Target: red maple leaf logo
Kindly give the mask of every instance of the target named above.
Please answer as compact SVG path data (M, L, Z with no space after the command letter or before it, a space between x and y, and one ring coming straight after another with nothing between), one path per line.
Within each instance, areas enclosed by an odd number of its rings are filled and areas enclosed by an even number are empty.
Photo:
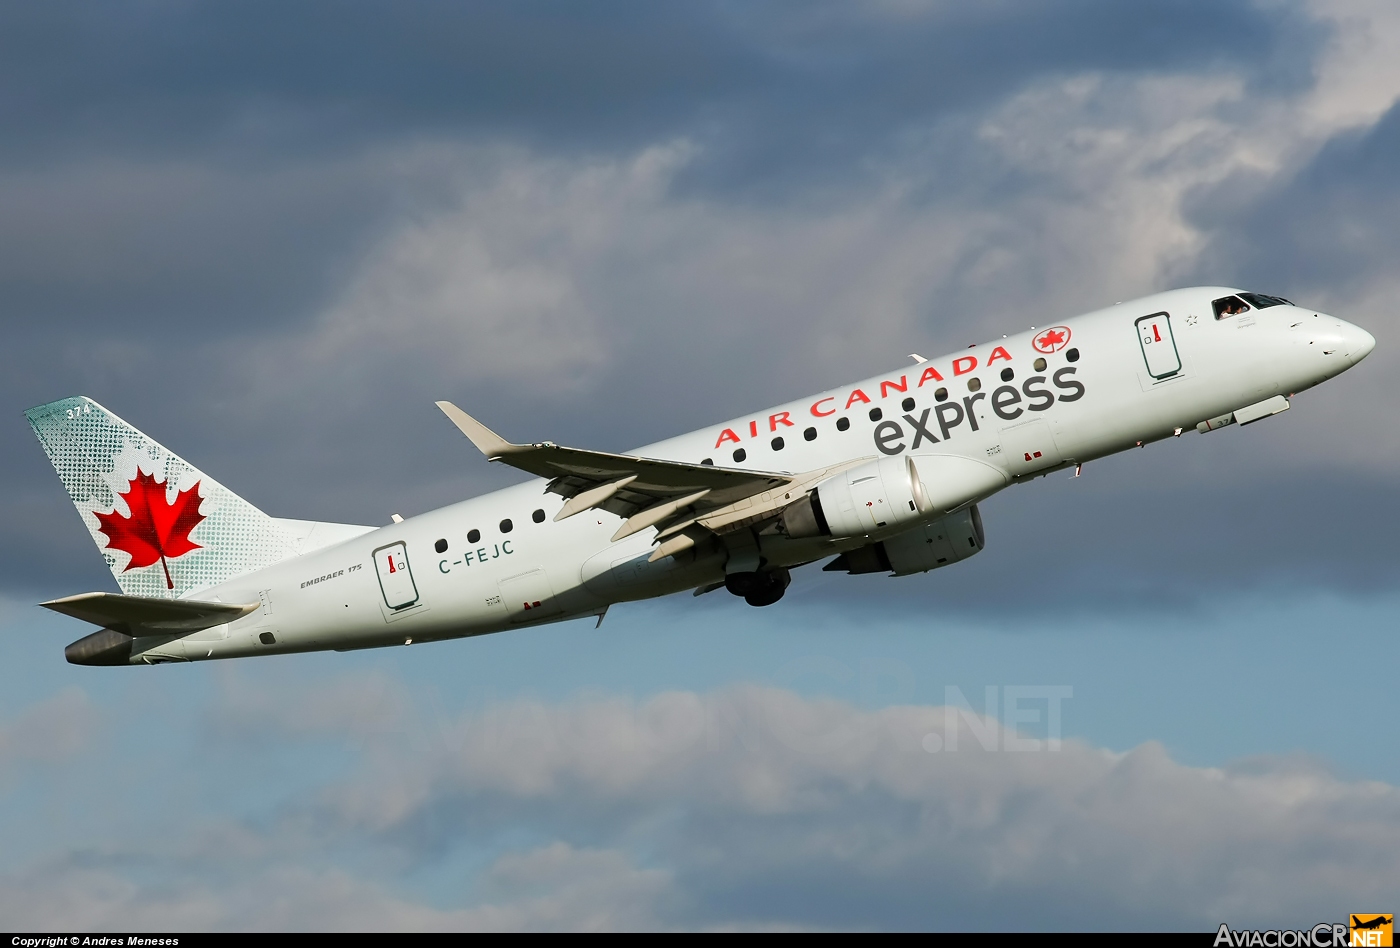
M178 492L173 503L166 501L166 483L156 481L153 475L138 470L136 478L129 482L128 491L117 495L127 503L131 516L123 516L114 509L111 513L94 512L100 523L100 531L108 537L108 548L121 550L130 554L130 561L123 571L149 566L159 560L163 566L168 588L174 588L166 558L176 558L201 547L189 539L189 532L205 518L198 510L201 500L197 492L199 481L186 490Z
M1060 326L1050 328L1033 340L1033 347L1038 351L1049 354L1057 351L1069 342L1070 332L1068 327Z

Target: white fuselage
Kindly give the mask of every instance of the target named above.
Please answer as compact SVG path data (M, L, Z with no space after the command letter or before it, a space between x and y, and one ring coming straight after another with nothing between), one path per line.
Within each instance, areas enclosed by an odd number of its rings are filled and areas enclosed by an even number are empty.
M1275 396L1290 396L1338 374L1369 352L1375 340L1355 326L1308 309L1283 304L1217 320L1211 302L1236 290L1199 287L1159 294L1067 320L1048 337L1044 326L640 448L634 455L755 470L804 473L859 458L936 454L965 456L1001 468L1009 484L1167 437ZM620 518L594 509L555 523L563 498L545 491L547 481L538 479L417 516L190 595L232 603L263 602L262 610L237 621L134 653L130 661L190 660L321 649L349 649L477 635L524 625L601 614L612 603L658 596L724 580L727 554L648 560L655 547L652 529L612 542ZM767 564L792 567L877 542L883 535L876 529L865 536L798 540L779 534L747 534Z

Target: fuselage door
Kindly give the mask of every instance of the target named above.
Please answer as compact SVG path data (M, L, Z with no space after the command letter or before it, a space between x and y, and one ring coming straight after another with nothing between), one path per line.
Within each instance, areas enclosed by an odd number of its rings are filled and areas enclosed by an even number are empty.
M1152 378L1160 380L1176 375L1181 369L1181 361L1175 345L1168 313L1162 312L1136 319L1136 326L1141 349L1148 371Z
M374 551L374 560L382 592L387 606L395 610L407 608L418 601L419 595L411 573L404 542L398 542Z

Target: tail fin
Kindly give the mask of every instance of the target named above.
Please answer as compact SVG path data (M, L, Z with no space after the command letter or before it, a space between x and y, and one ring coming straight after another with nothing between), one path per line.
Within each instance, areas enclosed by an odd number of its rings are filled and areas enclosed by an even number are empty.
M89 398L75 396L30 409L24 413L125 595L173 599L296 555L298 544L283 526Z

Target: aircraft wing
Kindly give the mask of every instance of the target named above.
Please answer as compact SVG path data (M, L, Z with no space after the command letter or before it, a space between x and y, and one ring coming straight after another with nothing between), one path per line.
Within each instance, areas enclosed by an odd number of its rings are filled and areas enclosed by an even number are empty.
M168 600L98 592L92 592L41 603L45 608L133 636L186 634L229 622L260 609L260 603L236 604L187 600Z
M616 539L644 528L700 519L752 497L788 486L799 478L787 473L744 470L572 448L548 442L513 445L450 402L440 400L436 404L487 458L550 479L548 490L569 499L555 519L560 520L594 507L627 519Z

